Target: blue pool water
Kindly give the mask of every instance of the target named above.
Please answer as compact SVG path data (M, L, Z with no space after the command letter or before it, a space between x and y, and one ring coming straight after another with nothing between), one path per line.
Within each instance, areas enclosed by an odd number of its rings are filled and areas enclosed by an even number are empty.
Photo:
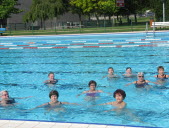
M169 91L168 80L164 86L164 87L159 88L154 87L152 90L137 89L132 85L126 87L125 84L135 81L136 78L129 79L123 78L122 74L124 74L126 67L132 67L134 73L141 72L145 72L145 79L155 82L156 80L153 76L157 74L157 67L161 65L165 67L165 73L169 75L169 51L168 53L169 47L168 43L169 39L169 32L161 33L155 33L155 37L148 38L145 33L101 34L79 35L44 36L11 37L0 37L0 90L8 90L11 97L20 97L33 96L32 98L24 99L15 99L19 103L14 107L1 107L0 119L13 119L34 120L49 121L70 122L91 123L108 124L134 126L165 127L169 126ZM98 106L97 104L114 101L113 95L109 95L105 93L96 98L89 98L84 95L76 98L76 95L88 89L88 82L91 80L95 80L98 84L97 89L112 93L118 88L125 90L127 96L124 101L128 104L125 110L118 112L105 112L103 111L112 109L112 106ZM39 108L32 110L24 111L50 101L48 94L53 89L58 90L60 95L59 101L62 101L82 104L80 105L63 105L62 107L53 109L45 108ZM53 86L47 86L42 83L47 79L48 72L55 72L55 78L60 79L57 85ZM107 75L107 67L113 67L115 71L120 77L120 78L109 81L106 78L102 79L102 76Z

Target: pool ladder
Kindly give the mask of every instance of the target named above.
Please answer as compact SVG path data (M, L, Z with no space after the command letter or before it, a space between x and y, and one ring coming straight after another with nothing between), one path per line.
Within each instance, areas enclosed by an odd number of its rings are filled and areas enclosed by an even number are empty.
M148 27L148 23L146 23L146 29L145 30L146 34L146 38L154 38L155 36L155 28L153 26L153 31L151 32L149 32Z

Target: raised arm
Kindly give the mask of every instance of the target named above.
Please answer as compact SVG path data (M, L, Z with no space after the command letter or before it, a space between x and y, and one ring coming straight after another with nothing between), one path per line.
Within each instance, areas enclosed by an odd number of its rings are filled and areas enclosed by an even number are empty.
M126 84L125 86L129 86L129 85L137 83L136 82L135 80L134 82Z
M13 99L24 99L33 97L34 96L30 96L26 97L16 97Z
M77 97L88 92L89 91L85 91L77 95Z
M154 82L146 80L147 83L151 83L159 85L162 85L160 83L156 82Z
M106 102L108 103L98 104L99 105L112 105L112 102Z
M108 75L106 75L102 77L102 79L106 77L108 77Z
M76 103L63 102L60 103L64 104L68 104L75 105L80 105Z
M34 109L42 107L48 105L48 103L46 103L35 107L31 109L26 110L26 111L34 110ZM24 110L24 111L25 111L25 110Z

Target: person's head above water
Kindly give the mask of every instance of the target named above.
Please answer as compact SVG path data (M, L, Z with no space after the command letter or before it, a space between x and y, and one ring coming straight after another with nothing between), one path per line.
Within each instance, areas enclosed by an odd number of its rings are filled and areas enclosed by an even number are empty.
M144 73L142 72L138 72L137 77L140 78L144 78Z
M108 73L111 74L115 73L114 72L114 69L111 67L108 68Z
M132 69L129 67L126 68L126 73L132 73Z
M4 90L0 92L0 95L1 99L9 99L9 96L8 91Z
M159 72L157 73L163 74L164 72L164 67L162 66L158 66L157 71Z
M54 79L54 73L52 72L51 71L48 75L49 79L52 80Z
M114 92L113 97L116 98L118 97L116 96L122 96L123 99L121 100L124 100L126 96L126 95L125 91L121 89L118 89Z
M91 86L95 86L96 88L97 84L96 81L92 80L90 82L89 80L88 86L90 87Z
M54 90L52 90L49 94L49 96L50 100L52 96L56 96L58 99L59 95L58 91Z

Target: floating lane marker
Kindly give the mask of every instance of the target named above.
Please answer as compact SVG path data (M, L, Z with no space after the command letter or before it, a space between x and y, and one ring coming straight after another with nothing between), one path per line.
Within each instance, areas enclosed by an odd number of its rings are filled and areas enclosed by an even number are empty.
M160 46L158 47L162 46L161 47L165 46L169 46L169 44L161 44L157 45L120 45L106 46L75 46L61 47L20 47L10 48L12 47L6 48L0 48L0 50L9 49L58 49L73 48L109 48L114 47L115 48L130 47L156 47Z
M69 48L67 47L51 47L54 48Z
M12 43L0 43L1 44L14 44Z
M56 45L60 46L58 45L62 46L66 45L64 46L78 45L102 45L100 44L105 45L118 44L116 45L121 44L141 44L156 43L169 43L169 41L155 41L153 42L120 42L106 43L80 43L66 44L37 44L23 45L15 45L11 43L9 44L0 45L2 47L10 47L8 46L13 47L17 47L15 46L21 47L26 46L30 47L34 46L32 47L43 46L51 46L49 45L53 46L52 45L58 46Z
M128 39L125 41L141 41L143 39Z
M98 42L113 42L113 40L98 40Z
M0 50L7 49L11 49L9 48L0 48Z
M77 43L75 44L68 44L71 45L85 45L85 43Z
M23 47L23 49L38 49L38 47Z
M162 40L160 39L143 39L146 40Z
M113 43L96 43L99 44L115 44Z
M159 45L139 45L139 47L146 47L144 46L149 47L157 47Z
M68 44L69 43L96 43L94 42L102 43L107 42L105 43L109 42L107 43L114 42L129 42L142 41L146 41L144 40L152 41L150 40L154 41L165 40L165 38L161 39L161 38L157 39L127 39L121 40L123 39L119 40L121 39L109 40L66 40L56 41L58 40L54 41L47 40L45 41L29 42L20 42L6 43L0 43L0 45L3 44L26 44L24 45L29 44L27 45L32 44L51 44L64 43Z
M8 48L11 49L25 49L22 47L16 47L14 48Z
M99 48L101 46L83 46L83 48Z
M71 47L66 47L69 48L83 48L83 46L69 46Z
M85 41L71 41L74 42L87 42Z

